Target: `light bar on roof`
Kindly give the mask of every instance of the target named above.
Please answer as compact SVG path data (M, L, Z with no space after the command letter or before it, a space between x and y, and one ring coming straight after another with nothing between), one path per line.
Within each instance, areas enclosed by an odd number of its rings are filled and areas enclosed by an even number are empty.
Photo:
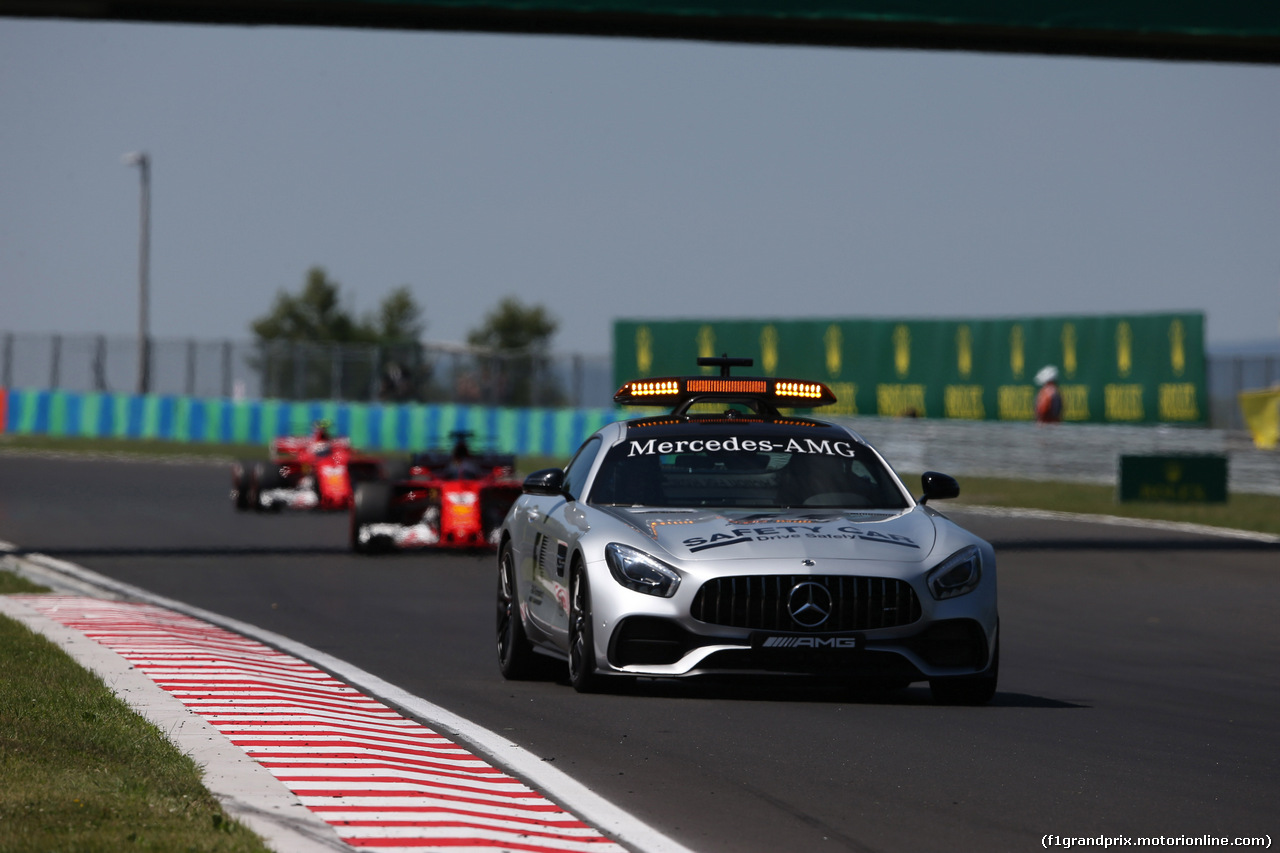
M757 377L673 377L645 380L636 380L625 383L614 396L615 402L624 405L671 405L692 399L701 401L758 399L775 406L807 408L826 405L836 402L835 396L824 383L785 379L773 379Z
M786 380L777 382L774 393L778 396L799 397L813 399L820 399L825 389L821 383L809 382L801 382Z
M712 379L690 378L685 381L687 394L709 394L725 393L758 395L762 395L768 393L767 381L758 379Z
M656 397L665 398L675 396L680 393L680 383L678 379L661 379L649 381L634 381L624 384L623 388L619 390L618 394L626 393L635 397Z

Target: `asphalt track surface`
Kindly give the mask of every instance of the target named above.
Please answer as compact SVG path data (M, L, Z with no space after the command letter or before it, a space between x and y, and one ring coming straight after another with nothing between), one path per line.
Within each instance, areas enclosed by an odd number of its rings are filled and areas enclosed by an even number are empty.
M146 589L274 632L340 658L512 740L687 847L702 852L1024 850L1042 847L1045 838L1276 837L1280 791L1280 545L1186 532L1063 521L953 514L997 546L1003 637L1001 687L992 705L980 708L937 708L923 685L891 694L863 695L770 682L735 685L646 683L616 695L578 695L558 675L544 681L504 682L497 671L494 648L494 562L492 556L439 553L368 558L347 553L345 516L309 514L238 515L229 507L226 469L207 465L71 460L0 454L0 538Z

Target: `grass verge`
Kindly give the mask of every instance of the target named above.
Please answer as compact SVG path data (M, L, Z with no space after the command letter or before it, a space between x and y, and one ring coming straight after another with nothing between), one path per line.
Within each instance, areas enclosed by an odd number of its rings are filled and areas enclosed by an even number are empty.
M950 505L960 508L965 504L1038 509L1192 523L1280 535L1280 496L1253 494L1230 494L1225 504L1189 504L1146 502L1117 502L1113 486L1074 483L958 476L962 492L958 500L939 503L940 508ZM918 490L919 477L905 478L909 485Z
M225 815L216 799L202 786L198 766L169 742L161 731L128 708L97 677L80 666L48 640L12 619L0 617L0 800L0 851L74 851L85 853L126 851L217 851L221 853L265 853L269 850L255 834ZM0 571L0 593L45 591L7 571Z
M0 566L0 594L31 593L44 593L51 591L47 588L33 583L10 571L3 570Z

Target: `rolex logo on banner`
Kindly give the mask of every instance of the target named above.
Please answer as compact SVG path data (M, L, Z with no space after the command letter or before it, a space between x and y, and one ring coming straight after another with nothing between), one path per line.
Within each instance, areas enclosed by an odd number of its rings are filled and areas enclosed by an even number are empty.
M1181 377L1185 370L1186 362L1185 340L1186 336L1185 328L1181 320L1174 320L1170 325L1169 334L1171 349L1170 355L1171 367L1175 376Z
M715 357L715 341L716 341L714 329L709 325L702 325L697 334L698 355L702 358L711 357ZM704 374L708 374L712 372L714 368L706 367L700 368Z
M652 333L648 326L640 326L636 332L636 358L637 368L641 376L648 376L652 367L652 356L653 338Z
M826 368L830 378L834 379L839 377L842 366L842 355L843 337L839 326L833 324L828 327L824 335Z
M898 325L894 330L893 334L895 369L900 378L907 376L910 370L911 360L911 335L909 327L905 325Z
M1061 338L1063 356L1062 361L1063 371L1068 378L1074 378L1078 367L1077 352L1077 338L1075 325L1071 323L1064 323Z
M760 344L762 355L762 365L766 374L771 376L775 374L778 362L778 335L776 327L769 325L763 328L760 335Z
M1010 367L1014 378L1019 379L1023 376L1026 367L1024 330L1021 325L1015 324L1010 328Z
M956 332L957 364L957 369L961 377L966 380L971 376L973 365L972 340L972 333L969 325L961 325Z
M1131 373L1133 365L1132 354L1133 335L1131 325L1127 322L1120 322L1116 327L1117 371L1121 377L1126 377Z

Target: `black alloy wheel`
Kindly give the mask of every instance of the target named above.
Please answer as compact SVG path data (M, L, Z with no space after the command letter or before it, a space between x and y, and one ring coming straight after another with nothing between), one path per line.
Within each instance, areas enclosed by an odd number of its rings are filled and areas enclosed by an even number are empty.
M496 628L498 657L501 674L508 680L524 680L535 676L534 652L525 634L520 616L515 573L514 558L508 545L504 545L499 553L496 604Z
M575 690L581 693L595 692L600 689L600 676L596 673L589 583L585 570L580 564L575 564L571 577L569 628L569 679Z

